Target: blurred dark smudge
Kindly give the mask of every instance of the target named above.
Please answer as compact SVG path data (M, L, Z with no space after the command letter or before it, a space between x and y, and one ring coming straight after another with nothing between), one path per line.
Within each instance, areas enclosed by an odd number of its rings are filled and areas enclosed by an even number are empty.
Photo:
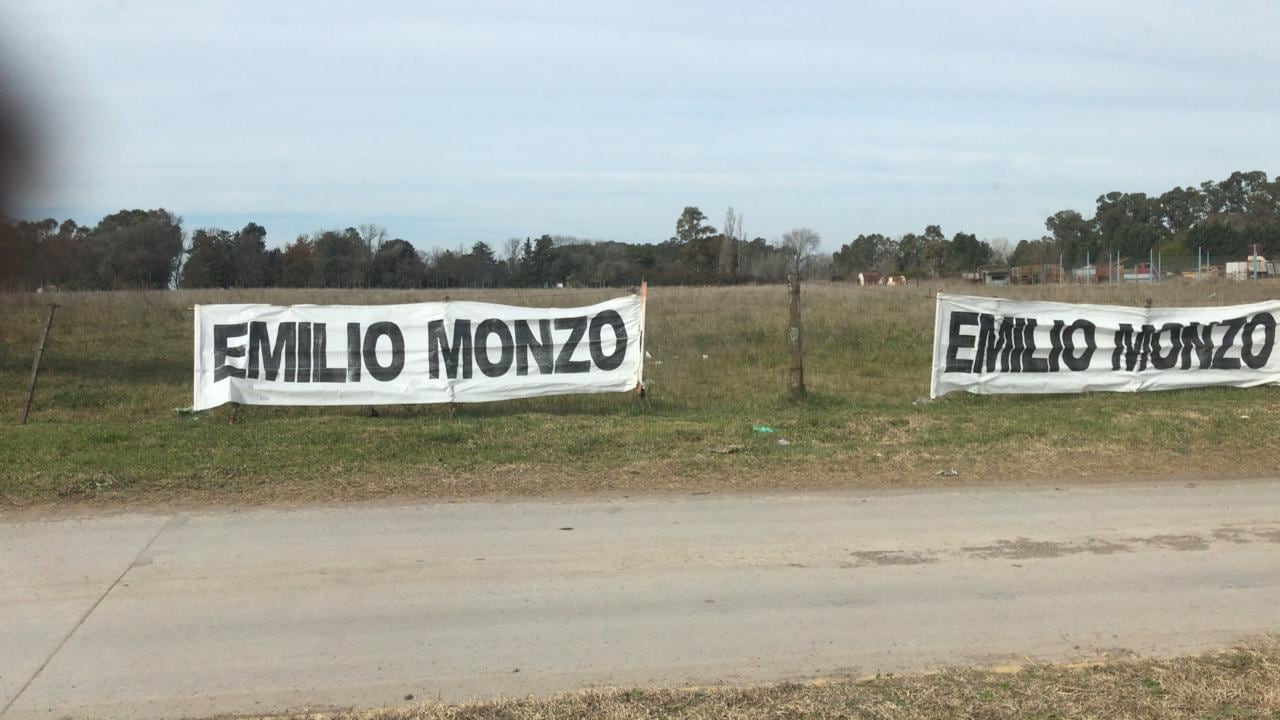
M12 212L18 189L31 168L33 160L33 134L27 115L18 99L15 85L4 67L0 67L0 218Z

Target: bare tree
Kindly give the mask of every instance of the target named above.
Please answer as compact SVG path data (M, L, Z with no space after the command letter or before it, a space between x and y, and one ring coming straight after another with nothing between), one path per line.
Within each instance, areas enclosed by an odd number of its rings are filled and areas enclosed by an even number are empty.
M370 223L359 225L358 231L360 238L369 254L372 255L386 242L387 236L387 231L385 227Z
M1011 244L1008 238L1000 237L989 241L992 251L992 256L990 261L999 264L1007 264L1011 253Z
M386 241L387 237L387 231L385 227L371 223L360 224L358 231L359 238L365 249L364 261L365 265L365 286L372 287L373 257Z
M522 240L518 238L510 238L503 244L503 261L507 264L510 271L514 272L518 265L522 252Z
M184 229L181 234L182 240L182 248L178 254L174 257L171 263L171 279L169 285L170 289L176 289L191 250L191 241L190 234ZM171 216L176 223L181 225L182 221L182 217L171 214Z
M506 242L502 242L502 260L507 266L507 274L512 275L516 275L516 270L520 269L521 248L522 242L519 237L508 237Z
M718 274L723 277L735 275L737 268L737 243L742 231L742 217L736 214L733 207L728 207L722 231L718 262Z
M820 241L820 236L813 230L801 227L789 231L782 236L782 246L791 265L791 271L797 278L801 277L801 272L809 262L818 248Z

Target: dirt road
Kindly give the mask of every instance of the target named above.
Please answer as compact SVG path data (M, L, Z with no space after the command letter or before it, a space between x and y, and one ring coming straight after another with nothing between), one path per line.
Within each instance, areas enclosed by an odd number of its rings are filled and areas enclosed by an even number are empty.
M926 669L941 664L981 664L1086 658L1102 653L1172 654L1221 646L1243 636L1280 631L1280 480L1165 485L596 499L586 501L473 503L113 516L0 523L0 718L169 717L334 706L403 704L429 699L554 692L592 685L683 685Z

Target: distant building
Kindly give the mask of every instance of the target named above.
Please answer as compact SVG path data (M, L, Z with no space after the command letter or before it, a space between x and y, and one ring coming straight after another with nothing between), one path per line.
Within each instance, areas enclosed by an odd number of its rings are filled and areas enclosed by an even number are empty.
M1061 278L1059 264L1033 264L1029 265L1014 266L1010 270L1010 281L1017 284L1043 284L1060 282Z
M975 284L1002 285L1008 285L1010 274L1009 270L1002 268L985 268L975 271L961 273L961 277L964 281Z
M1198 270L1183 271L1180 273L1181 277L1192 280L1206 280L1216 278L1219 274L1219 267L1212 265L1203 265Z
M1099 273L1099 268L1095 265L1086 265L1084 266L1072 269L1072 278L1074 282L1083 283L1096 283L1100 280L1105 280Z
M1010 282L1010 271L1002 268L996 269L986 269L981 271L982 281L985 284L997 286L1007 286Z
M1267 261L1265 257L1260 255L1250 255L1246 261L1227 262L1225 275L1229 278L1241 280L1255 278L1268 278L1280 276L1276 263Z
M1151 282L1155 280L1155 275L1153 267L1150 263L1138 263L1134 268L1133 272L1126 272L1121 275L1125 281L1134 282Z

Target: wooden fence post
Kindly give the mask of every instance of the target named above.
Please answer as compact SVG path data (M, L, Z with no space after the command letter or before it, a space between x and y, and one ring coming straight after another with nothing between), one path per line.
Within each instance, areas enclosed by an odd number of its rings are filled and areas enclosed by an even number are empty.
M791 275L788 280L788 285L790 300L790 321L789 328L790 356L789 383L791 397L796 400L803 399L806 394L804 379L800 306L800 281L798 275Z
M640 355L638 365L637 380L635 390L635 396L637 400L645 400L647 396L643 378L645 359L644 339L647 331L646 325L647 321L647 299L648 291L647 280L642 280L639 292L641 304L641 340L638 347Z
M48 314L34 359L25 402L20 417L20 424L24 426L27 422L35 391L42 359L53 320L54 313L58 306L52 303L48 308Z

